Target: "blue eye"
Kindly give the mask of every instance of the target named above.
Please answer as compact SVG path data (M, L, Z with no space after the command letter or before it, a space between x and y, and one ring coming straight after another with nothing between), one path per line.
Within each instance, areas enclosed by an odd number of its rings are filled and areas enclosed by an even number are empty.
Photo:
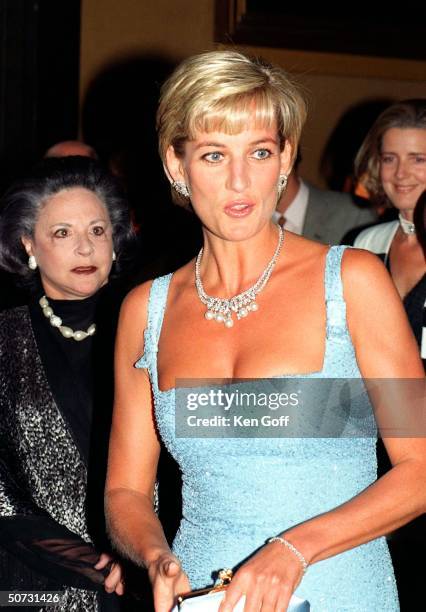
M215 151L217 152L212 152L204 155L203 158L204 159L209 162L212 163L216 163L222 160L223 156L223 154L219 152Z
M268 149L258 149L253 153L253 157L260 160L267 159L272 154L270 150Z

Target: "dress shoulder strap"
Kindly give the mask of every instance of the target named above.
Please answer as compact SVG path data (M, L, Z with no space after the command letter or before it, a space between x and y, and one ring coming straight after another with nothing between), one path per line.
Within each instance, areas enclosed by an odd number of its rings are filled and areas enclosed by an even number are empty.
M331 246L326 256L325 277L325 289L326 303L330 300L343 300L343 289L341 277L341 265L343 254L347 247L345 244L340 246Z
M156 358L157 349L166 306L168 291L172 275L171 273L161 277L155 278L151 286L148 303L148 307L147 326L144 333L144 353L134 365L138 368L151 368Z
M157 345L159 340L165 311L169 287L172 276L172 273L156 278L153 282L151 287L148 308L148 327L150 327L152 331L153 337Z
M343 286L341 274L341 267L343 254L347 247L345 244L341 246L332 246L327 253L325 273L325 293L327 320L327 337L347 335L348 331L346 321L346 305L343 294Z

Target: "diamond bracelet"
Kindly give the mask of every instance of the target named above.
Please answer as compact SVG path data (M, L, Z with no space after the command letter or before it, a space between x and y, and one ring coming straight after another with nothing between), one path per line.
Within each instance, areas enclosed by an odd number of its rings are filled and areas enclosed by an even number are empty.
M305 558L299 550L290 542L284 538L276 536L270 538L265 542L268 543L279 542L293 552L298 559L302 566L304 575L306 572L308 567L308 563Z

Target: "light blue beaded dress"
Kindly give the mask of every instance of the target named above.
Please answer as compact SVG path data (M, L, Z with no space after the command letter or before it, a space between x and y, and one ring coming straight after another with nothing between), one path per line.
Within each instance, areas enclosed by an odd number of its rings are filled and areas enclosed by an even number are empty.
M177 438L175 434L175 388L163 392L158 388L157 359L158 344L171 274L154 280L150 293L144 355L136 362L136 368L148 368L155 400L155 416L159 432L166 447L178 463L182 472L183 517L172 550L180 559L194 589L212 584L215 572L223 568L234 568L265 543L266 539L310 518L330 510L352 498L377 479L376 439L372 437L321 438ZM379 538L368 543L312 565L308 570L295 594L310 601L312 612L394 612L399 610L395 580L391 561L385 538ZM344 302L340 270L344 247L331 247L327 255L325 273L325 287L327 318L327 332L323 367L321 371L306 375L302 378L361 378L346 321L346 306Z

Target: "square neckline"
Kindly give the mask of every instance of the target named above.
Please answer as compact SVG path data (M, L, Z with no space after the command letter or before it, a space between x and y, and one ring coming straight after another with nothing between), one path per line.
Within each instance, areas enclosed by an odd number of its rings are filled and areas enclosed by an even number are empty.
M296 373L294 374L286 373L265 377L270 379L293 378L300 378L320 376L326 369L328 358L330 338L328 332L329 317L328 304L330 300L328 296L327 281L328 276L331 275L331 263L330 261L332 252L337 249L341 249L342 253L340 258L339 275L341 286L341 261L346 247L343 245L331 245L328 250L324 258L323 287L324 285L324 301L326 309L325 332L325 337L322 360L322 365L321 369L304 373ZM171 282L175 272L172 272L162 277L167 284L165 291L164 302L162 306L162 310L158 320L158 325L159 333L151 339L155 344L155 351L154 362L148 367L156 392L162 395L170 394L176 391L176 386L163 390L159 388L158 379L158 347L161 337ZM148 325L144 333L150 329L150 321L148 321ZM146 348L144 348L144 353L138 361L144 357L146 352ZM154 279L153 283L158 279Z

